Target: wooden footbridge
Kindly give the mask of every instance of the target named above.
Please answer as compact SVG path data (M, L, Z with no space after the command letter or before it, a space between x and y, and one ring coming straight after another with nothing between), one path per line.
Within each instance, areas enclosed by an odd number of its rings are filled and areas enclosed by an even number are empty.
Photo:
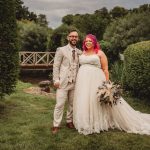
M52 69L54 60L55 52L32 52L26 51L23 51L19 52L19 60L21 69L31 69L35 70L36 68L36 70L43 69L41 70L47 69L45 70L50 70Z

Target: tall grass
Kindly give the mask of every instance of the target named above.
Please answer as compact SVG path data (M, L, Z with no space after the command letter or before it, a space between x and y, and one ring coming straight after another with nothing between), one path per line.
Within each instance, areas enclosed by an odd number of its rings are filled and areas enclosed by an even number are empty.
M123 68L123 61L117 61L111 66L110 75L110 80L116 83L122 84L121 83L122 74Z

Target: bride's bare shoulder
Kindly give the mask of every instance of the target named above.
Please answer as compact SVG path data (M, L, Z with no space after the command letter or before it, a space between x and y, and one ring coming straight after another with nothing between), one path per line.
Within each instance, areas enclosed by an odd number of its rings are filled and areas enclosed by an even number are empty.
M101 50L99 50L97 54L100 58L101 57L105 56L105 53Z

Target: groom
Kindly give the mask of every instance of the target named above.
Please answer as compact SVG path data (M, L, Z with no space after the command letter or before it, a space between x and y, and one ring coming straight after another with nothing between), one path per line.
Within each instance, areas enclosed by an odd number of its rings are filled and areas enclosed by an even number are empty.
M76 45L79 39L78 34L79 33L75 30L70 30L67 37L68 43L67 45L63 47L59 47L56 51L53 67L53 77L54 85L57 89L56 94L56 104L54 110L54 117L53 124L52 133L55 134L59 131L63 115L64 107L66 101L67 99L68 104L66 120L66 126L69 128L74 128L73 121L73 105L74 89L76 77L79 66L79 58L78 56L83 52L76 48Z

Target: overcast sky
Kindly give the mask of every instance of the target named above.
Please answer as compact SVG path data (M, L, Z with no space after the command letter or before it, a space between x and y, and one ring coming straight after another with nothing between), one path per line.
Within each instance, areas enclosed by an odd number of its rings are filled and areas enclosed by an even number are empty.
M94 13L94 11L103 8L101 7L105 7L109 10L113 8L115 6L121 6L128 9L138 7L143 4L150 4L150 0L21 0L25 3L23 4L28 7L30 11L32 11L36 13L37 15L40 14L45 14L49 23L49 27L52 27L53 29L57 27L61 24L61 21L62 17L68 14L77 14Z

